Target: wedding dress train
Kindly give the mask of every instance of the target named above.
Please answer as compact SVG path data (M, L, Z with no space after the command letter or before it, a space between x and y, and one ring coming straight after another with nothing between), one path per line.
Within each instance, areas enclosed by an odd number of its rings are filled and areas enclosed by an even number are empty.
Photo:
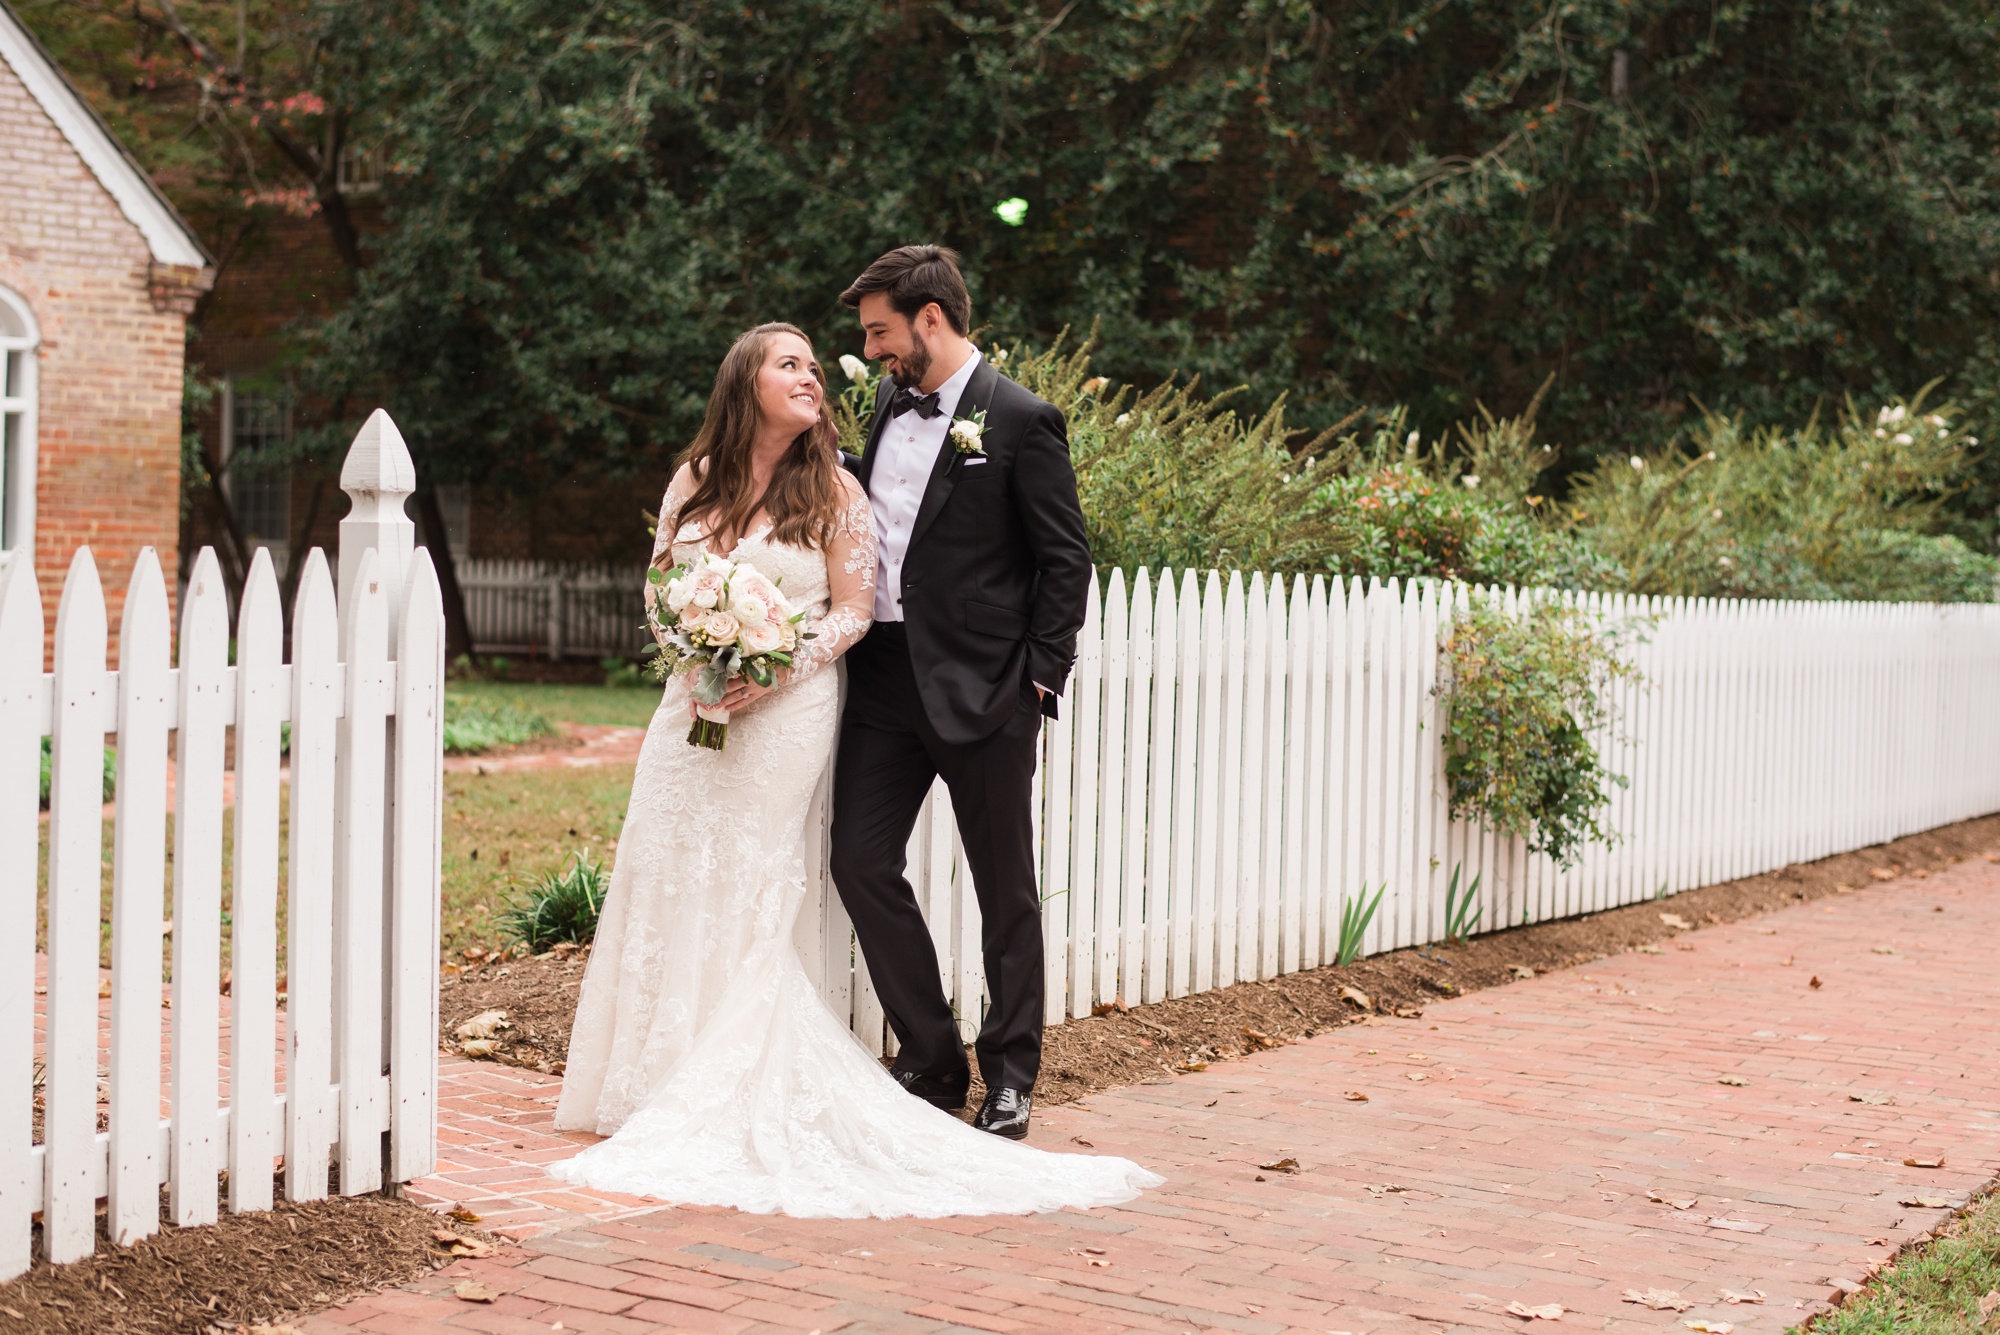
M767 526L752 532L733 553L775 579L817 632L789 681L730 722L726 750L715 752L687 745L686 688L669 682L640 754L628 815L576 1015L556 1125L610 1136L548 1171L566 1183L674 1201L804 1217L926 1217L1023 1212L1117 1204L1164 1180L1123 1158L1050 1153L982 1132L906 1093L822 1000L797 955L792 933L805 893L805 821L837 734L837 674L823 670L868 627L876 563L872 519L858 488L826 553L772 542ZM676 559L700 554L699 533L674 534ZM680 499L670 493L661 513L672 515Z

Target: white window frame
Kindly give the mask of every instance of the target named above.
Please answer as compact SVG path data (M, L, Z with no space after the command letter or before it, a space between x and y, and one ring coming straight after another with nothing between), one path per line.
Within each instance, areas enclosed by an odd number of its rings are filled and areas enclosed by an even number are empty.
M35 537L38 434L39 325L24 297L0 285L0 312L10 319L0 319L0 377L4 377L4 362L8 354L20 353L21 378L12 395L7 394L4 378L0 378L0 440L5 438L5 422L14 422L16 447L0 472L0 535L4 535L5 549L0 552L0 569L18 551L25 551L33 561ZM21 333L10 332L8 325L20 329Z

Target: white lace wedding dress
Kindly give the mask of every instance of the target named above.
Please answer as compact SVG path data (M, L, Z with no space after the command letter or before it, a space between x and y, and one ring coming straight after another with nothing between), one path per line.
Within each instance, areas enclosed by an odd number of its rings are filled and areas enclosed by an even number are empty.
M732 553L774 578L817 631L789 680L732 721L721 753L689 746L686 687L669 683L640 753L630 806L573 1028L556 1125L611 1137L548 1170L568 1183L671 1201L806 1217L936 1217L1115 1205L1164 1180L1123 1159L1044 1152L982 1132L904 1092L823 1001L796 955L792 932L805 892L803 855L807 809L829 760L838 724L838 680L827 667L868 628L876 566L873 522L866 496L846 479L850 503L827 553L772 542L767 524L754 530ZM690 525L673 536L677 561L701 553L700 534ZM680 478L660 513L676 513Z

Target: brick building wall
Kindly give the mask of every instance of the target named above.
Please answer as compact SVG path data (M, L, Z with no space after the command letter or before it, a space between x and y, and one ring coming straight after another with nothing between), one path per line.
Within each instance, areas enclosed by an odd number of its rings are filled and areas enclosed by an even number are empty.
M202 281L201 271L156 266L146 240L16 75L0 62L0 282L26 301L40 326L35 535L33 555L51 631L67 567L77 547L90 545L105 587L114 641L126 585L141 548L154 546L170 583L177 565L180 415L185 321Z

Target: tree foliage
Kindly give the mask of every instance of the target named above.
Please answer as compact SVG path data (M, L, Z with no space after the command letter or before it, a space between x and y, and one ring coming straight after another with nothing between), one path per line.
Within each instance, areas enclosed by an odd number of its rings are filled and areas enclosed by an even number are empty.
M756 319L796 318L838 353L856 342L833 294L886 244L932 238L966 252L980 317L998 338L1039 342L1102 319L1102 372L1149 389L1177 370L1216 387L1247 386L1242 407L1258 416L1285 396L1288 421L1320 431L1362 406L1404 405L1427 436L1487 405L1514 412L1553 374L1543 418L1568 470L1675 435L1695 402L1756 428L1854 397L1875 401L1938 375L1981 428L2000 400L2000 190L2000 28L1993 0L1571 0L1555 7L1523 0L1109 0L1091 7L1022 0L886 7L847 0L659 3L655 0L326 0L311 10L312 92L390 154L387 230L373 240L360 298L322 333L323 383L389 402L451 471L531 487L554 470L632 468L687 439L727 338ZM1986 482L1954 503L1965 517L1988 513L2000 493Z

